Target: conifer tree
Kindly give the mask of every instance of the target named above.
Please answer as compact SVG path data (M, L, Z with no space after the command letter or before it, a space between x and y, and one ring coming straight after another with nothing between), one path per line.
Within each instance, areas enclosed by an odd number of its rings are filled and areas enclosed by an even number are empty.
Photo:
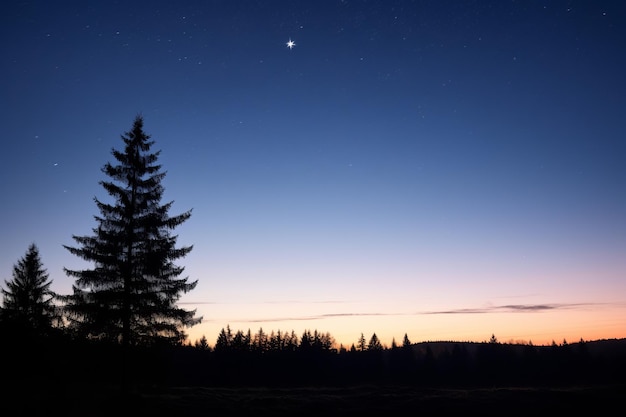
M18 329L22 334L42 335L48 332L60 317L54 304L56 295L50 288L52 281L43 266L39 253L38 247L32 243L23 257L13 267L12 280L5 282L7 288L1 290L3 297L3 320L14 329Z
M367 348L367 346L365 338L363 334L364 333L361 333L357 345L357 349L360 351L365 351Z
M215 347L216 352L222 352L229 351L233 342L233 338L231 330L228 324L226 329L222 328L218 335L216 342Z
M255 334L253 341L253 349L259 352L263 352L267 350L268 344L268 337L266 333L264 332L262 328L260 328L257 334Z
M289 351L294 351L298 348L299 342L298 336L296 334L294 330L292 330L289 334L285 334L286 339L285 342L285 349Z
M367 346L367 350L372 351L378 351L383 350L383 347L379 339L376 334L377 333L373 333Z
M313 338L311 334L310 330L306 329L303 333L300 339L299 350L303 351L307 351L311 349L313 341Z
M210 347L208 343L208 341L205 335L203 335L200 339L195 342L195 348L196 348L203 351L210 351Z
M94 268L79 270L64 269L69 276L74 277L73 294L66 297L66 310L72 327L86 337L119 342L124 346L131 345L148 346L156 343L181 344L187 336L182 328L196 325L202 319L194 317L196 312L179 308L176 304L182 294L192 290L198 281L189 282L187 277L181 278L184 268L173 264L176 260L185 256L192 250L192 246L176 247L177 237L170 232L191 217L191 210L172 216L168 215L173 202L161 203L164 188L161 183L166 174L157 163L160 151L150 151L154 143L143 129L143 117L137 116L130 131L121 136L124 146L123 151L112 149L115 164L107 162L101 170L110 180L99 183L112 199L112 203L94 199L100 214L95 217L97 224L90 236L73 236L77 247L64 246L73 254L92 264Z
M405 348L410 348L411 346L411 342L409 338L407 333L406 332L403 338L402 347Z
M233 350L240 352L249 352L250 350L251 339L250 332L244 334L242 330L238 330L233 337L232 344Z

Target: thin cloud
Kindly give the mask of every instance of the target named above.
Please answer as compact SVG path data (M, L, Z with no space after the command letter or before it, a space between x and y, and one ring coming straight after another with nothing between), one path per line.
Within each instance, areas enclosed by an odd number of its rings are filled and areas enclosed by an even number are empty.
M232 320L232 322L246 322L253 323L274 322L297 321L302 321L321 320L340 317L349 317L384 316L392 316L409 315L402 313L330 313L328 314L324 314L312 316L288 317L269 318L251 319L246 319Z
M447 310L431 311L421 312L417 314L431 315L440 314L481 314L503 312L534 312L554 310L572 309L586 307L593 307L601 304L595 303L556 303L554 304L513 304L497 306L491 306L479 308L470 308Z
M554 303L552 304L512 304L474 308L468 308L445 310L423 311L412 313L402 313L394 312L390 313L372 312L331 313L307 316L296 316L229 320L229 322L238 323L260 323L275 322L304 321L323 320L335 318L364 317L393 316L443 315L448 314L477 314L500 313L529 313L558 310L591 308L604 305L600 303ZM319 303L329 304L338 303L346 303L342 301L320 301ZM268 302L263 302L255 304L268 304ZM205 303L208 304L218 304L216 303ZM304 303L312 303L310 302L301 302Z
M349 301L337 300L324 300L312 301L290 300L284 300L280 301L272 301L250 302L229 302L207 301L190 301L180 302L176 304L183 305L235 305L239 304L244 305L272 304L345 304L350 303Z
M523 311L535 311L552 310L556 309L565 308L564 306L560 305L547 305L507 305L499 307L504 310Z
M272 318L251 319L245 320L233 320L233 322L243 322L256 323L273 322L296 321L304 321L317 320L321 318L316 316L310 317L304 316L304 317Z
M328 318L341 317L362 316L394 316L405 315L407 314L399 313L332 313L330 314L324 314L319 316L319 318Z

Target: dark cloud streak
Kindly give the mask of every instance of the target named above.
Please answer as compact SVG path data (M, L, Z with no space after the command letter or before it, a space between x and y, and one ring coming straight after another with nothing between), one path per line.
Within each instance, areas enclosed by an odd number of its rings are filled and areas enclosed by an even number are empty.
M346 317L369 317L392 316L444 315L449 314L478 314L501 313L530 313L546 311L579 309L604 305L599 303L557 303L553 304L513 304L497 306L491 306L480 308L470 308L449 310L431 311L424 311L413 313L382 313L378 312L366 313L332 313L309 316L291 317L262 318L258 319L243 319L231 320L231 322L263 323L268 322L303 321L323 320L328 319Z
M417 313L420 314L429 315L452 314L476 314L499 313L533 312L555 310L572 309L586 307L591 307L599 305L598 303L576 303L560 304L514 304L498 306L492 306L480 308L472 308L423 312Z

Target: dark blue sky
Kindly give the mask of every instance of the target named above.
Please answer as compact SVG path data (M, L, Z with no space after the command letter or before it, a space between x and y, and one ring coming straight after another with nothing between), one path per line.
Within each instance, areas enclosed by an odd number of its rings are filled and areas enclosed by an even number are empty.
M220 327L298 330L302 327L329 331L346 344L374 330L388 343L408 331L413 338L480 339L496 333L500 339L623 337L626 254L626 130L623 120L626 113L626 6L618 1L228 1L80 2L11 1L4 6L0 29L1 136L3 141L0 270L6 279L31 242L36 242L58 293L69 293L72 282L61 269L78 263L61 245L73 243L71 236L89 234L97 212L93 197L105 198L100 170L139 112L167 170L165 199L175 200L172 215L193 208L193 218L178 230L179 241L196 247L182 263L199 287L184 298L207 320L191 332L213 339ZM544 318L545 330L531 330L538 319L498 314L438 319L424 313L510 304L513 296L520 305L599 305L584 324L560 311Z

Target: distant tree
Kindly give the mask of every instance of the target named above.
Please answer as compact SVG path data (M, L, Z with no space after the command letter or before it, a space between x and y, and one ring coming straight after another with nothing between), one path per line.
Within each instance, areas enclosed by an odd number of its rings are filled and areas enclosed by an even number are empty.
M317 342L322 350L327 351L336 351L336 342L334 338L329 332L323 333L319 332L317 338Z
M315 351L330 351L334 349L335 344L335 340L329 332L324 333L314 329L313 333L309 330L305 330L300 340L300 347L302 350L311 349Z
M223 327L218 335L215 346L215 352L221 352L229 350L231 347L233 339L230 328L227 324L226 331Z
M268 350L268 335L264 332L262 328L259 328L259 330L255 335L253 341L253 348L255 351L262 352Z
M22 337L26 334L33 335L45 335L55 324L59 324L60 316L54 302L57 296L50 288L52 281L43 266L37 246L33 243L29 246L25 255L13 267L12 280L5 282L7 288L1 290L3 297L2 319L12 328L20 332Z
M299 349L301 351L308 351L312 348L313 344L313 338L311 333L309 329L305 330L300 338Z
M294 351L294 344L291 340L291 335L287 332L281 332L279 329L276 333L272 330L268 341L269 345L269 349L273 351Z
M376 333L373 333L367 346L367 350L372 351L378 351L383 350L383 347L378 337L377 337Z
M204 351L209 351L210 349L207 339L205 335L203 335L197 342L196 340L195 347L198 349Z
M495 338L495 334L492 334L492 335L489 341L490 344L497 344L499 343L496 337Z
M362 332L357 343L357 349L360 351L365 351L367 348L367 344L364 336Z
M124 146L123 151L113 149L112 154L118 164L106 163L101 170L112 180L99 183L114 200L113 204L94 199L101 215L95 217L97 224L91 236L72 236L78 247L64 246L74 255L94 264L93 269L73 270L64 268L68 276L76 278L72 294L66 297L68 317L73 328L89 338L119 342L123 345L181 344L187 337L183 329L199 323L201 319L194 317L196 312L179 308L176 304L182 294L192 290L198 284L180 276L185 268L174 265L174 261L187 255L193 246L177 247L177 237L171 234L172 230L190 218L191 210L175 216L168 215L173 202L161 204L164 189L161 183L166 174L157 163L160 151L151 152L153 142L143 129L143 117L137 116L130 131L121 136Z
M299 340L297 335L296 335L294 330L292 330L290 334L285 334L285 350L292 351L293 353L293 351L297 350L299 344Z
M233 337L232 342L232 350L239 352L249 352L251 349L252 339L250 329L245 334L242 330L238 330Z
M283 342L284 342L281 331L279 329L276 333L273 329L268 338L268 350L273 351L281 351L283 347Z
M395 336L393 339L392 337L391 349L394 350L398 348L397 344L395 340Z
M405 333L402 344L403 349L404 348L409 348L411 345L411 343L408 337L407 333Z
M243 342L244 341L247 345L246 344L247 348L248 351L252 349L253 347L253 339L252 334L250 329L248 329L244 336Z
M314 350L319 351L326 350L328 347L325 342L324 339L325 339L323 334L316 329L315 329L312 335L311 340L312 346Z
M232 344L232 349L235 351L247 351L249 348L249 341L247 341L246 342L244 333L240 330L238 330L233 337ZM216 347L217 349L217 344Z

